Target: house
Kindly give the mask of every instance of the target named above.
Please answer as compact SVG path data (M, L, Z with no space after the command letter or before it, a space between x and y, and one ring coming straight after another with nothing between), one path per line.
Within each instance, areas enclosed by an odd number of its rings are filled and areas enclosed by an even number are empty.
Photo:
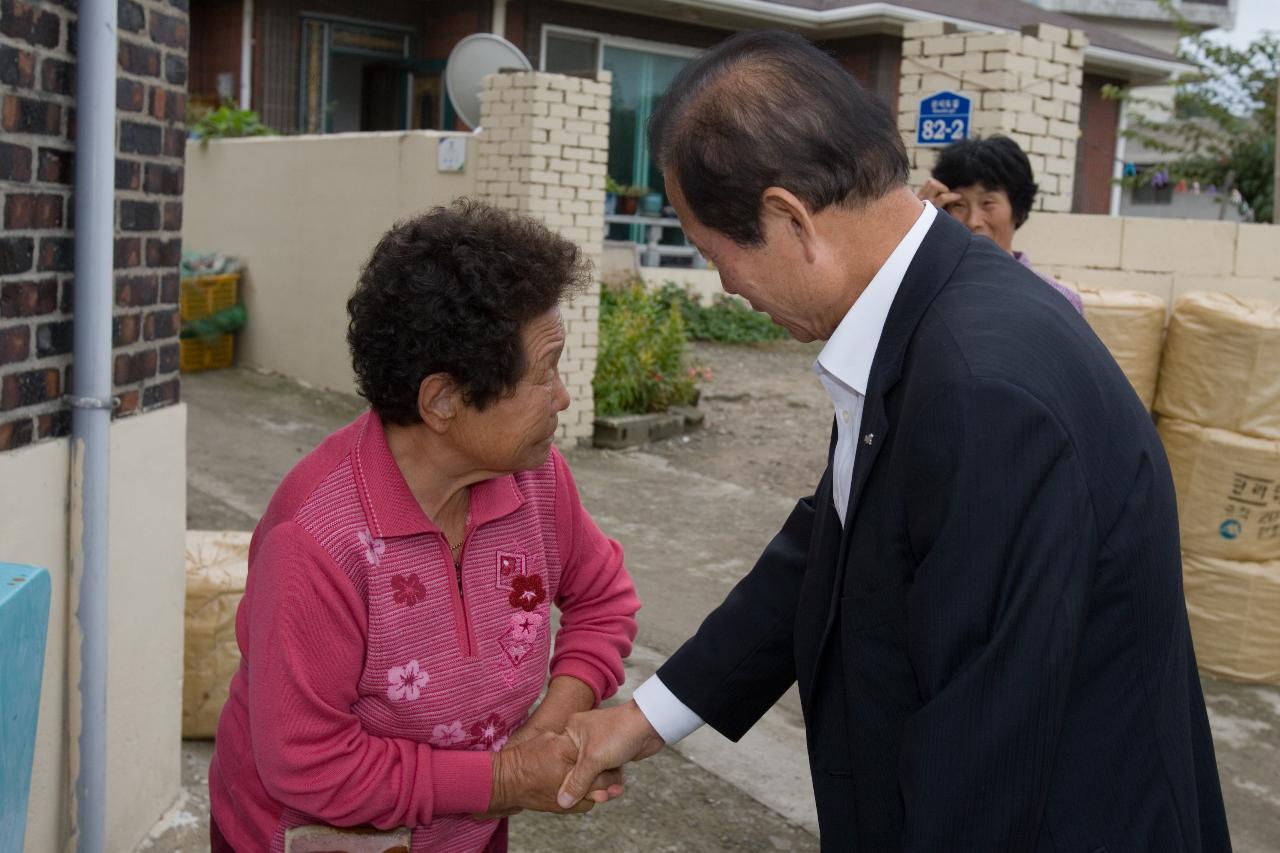
M193 106L230 98L258 111L268 125L285 132L319 133L459 126L442 91L441 72L450 50L464 35L497 31L521 48L537 68L550 71L612 70L614 83L609 160L609 174L622 184L660 185L643 134L650 109L680 68L701 50L740 30L775 27L797 31L831 51L858 79L897 109L903 28L912 22L941 20L969 30L1017 30L1029 24L1047 23L1087 33L1074 211L1088 213L1115 212L1111 183L1116 174L1120 104L1101 97L1105 84L1129 86L1163 82L1182 68L1169 49L1118 31L1107 16L1076 17L1020 0L633 0L496 0L480 3L440 0L406 3L389 0L209 0L192 5L190 92ZM1116 3L1078 1L1081 12ZM1065 0L1042 0L1042 5L1065 5Z
M1064 12L1112 30L1157 50L1173 54L1183 33L1159 0L1028 0L1044 9ZM1224 210L1216 193L1176 192L1173 182L1157 180L1138 187L1113 187L1115 211L1123 215L1166 218L1224 219L1235 220L1241 218L1235 205L1227 205ZM1185 23L1201 31L1213 29L1231 29L1234 25L1238 0L1176 0L1172 6ZM1131 164L1134 172L1146 175L1169 158L1167 153L1149 149L1135 139L1121 140L1118 159L1123 164ZM1168 85L1143 87L1137 94L1144 99L1172 106L1174 89Z

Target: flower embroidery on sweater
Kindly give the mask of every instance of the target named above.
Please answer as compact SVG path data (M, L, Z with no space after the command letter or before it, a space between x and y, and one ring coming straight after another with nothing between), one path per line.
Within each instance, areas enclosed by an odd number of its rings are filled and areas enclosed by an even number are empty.
M371 533L367 530L358 531L358 538L361 544L365 548L364 555L367 562L373 566L378 566L380 562L380 558L385 550L385 541L380 538L373 537Z
M393 701L415 701L419 699L422 690L430 680L427 672L421 668L418 660L410 660L406 665L391 667L386 674L388 683L387 694L388 698Z
M434 726L430 742L434 747L452 747L467 740L468 734L458 719L447 725L439 724Z
M546 593L542 576L538 574L512 577L512 591L509 597L510 604L527 612L532 612L546 599Z
M510 622L510 634L515 641L523 643L532 643L538 637L538 631L544 620L542 614L521 612L512 614Z
M426 598L426 590L416 574L411 573L391 577L391 584L393 591L393 598L396 603L408 607L413 606Z
M508 739L506 735L501 733L505 727L500 716L496 714L492 714L480 721L473 724L470 730L472 750L487 750L498 751L504 746Z

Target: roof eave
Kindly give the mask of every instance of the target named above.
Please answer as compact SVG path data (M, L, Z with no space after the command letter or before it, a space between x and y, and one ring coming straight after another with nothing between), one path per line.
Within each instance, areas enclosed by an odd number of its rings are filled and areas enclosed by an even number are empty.
M680 5L706 13L735 16L760 22L806 30L812 35L828 37L850 34L843 30L885 24L897 27L917 21L941 20L956 25L958 29L973 31L1013 30L970 20L911 9L892 2L865 3L858 6L826 10L813 10L787 6L766 0L673 0L672 5ZM1193 71L1194 67L1184 63L1090 45L1085 52L1086 70L1118 76L1135 85L1144 85L1165 82L1177 75ZM586 0L590 5L617 6L605 0Z
M1092 45L1085 48L1085 63L1088 70L1109 74L1118 74L1134 85L1148 85L1168 82L1181 75L1194 72L1196 67L1190 64L1174 60L1164 60L1152 57L1147 57Z

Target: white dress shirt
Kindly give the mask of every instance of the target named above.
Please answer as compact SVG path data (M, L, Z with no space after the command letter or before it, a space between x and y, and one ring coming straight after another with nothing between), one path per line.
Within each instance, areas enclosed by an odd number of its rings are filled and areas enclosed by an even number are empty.
M847 313L823 348L812 368L833 402L837 436L833 459L833 503L843 525L847 514L855 455L860 441L872 443L877 437L859 435L870 370L889 311L908 269L937 215L936 207L924 201L918 218ZM668 745L685 738L705 722L682 702L654 675L637 688L633 696L642 712Z

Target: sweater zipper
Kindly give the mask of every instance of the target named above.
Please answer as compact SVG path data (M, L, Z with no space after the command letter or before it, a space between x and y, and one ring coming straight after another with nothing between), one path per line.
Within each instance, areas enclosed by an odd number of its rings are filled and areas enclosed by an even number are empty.
M475 656L471 621L463 591L462 566L464 562L470 530L464 536L463 546L460 550L458 562L454 563L447 540L441 533L440 539L447 565L451 569L454 576L450 588L458 636L458 645L464 657L471 658Z

